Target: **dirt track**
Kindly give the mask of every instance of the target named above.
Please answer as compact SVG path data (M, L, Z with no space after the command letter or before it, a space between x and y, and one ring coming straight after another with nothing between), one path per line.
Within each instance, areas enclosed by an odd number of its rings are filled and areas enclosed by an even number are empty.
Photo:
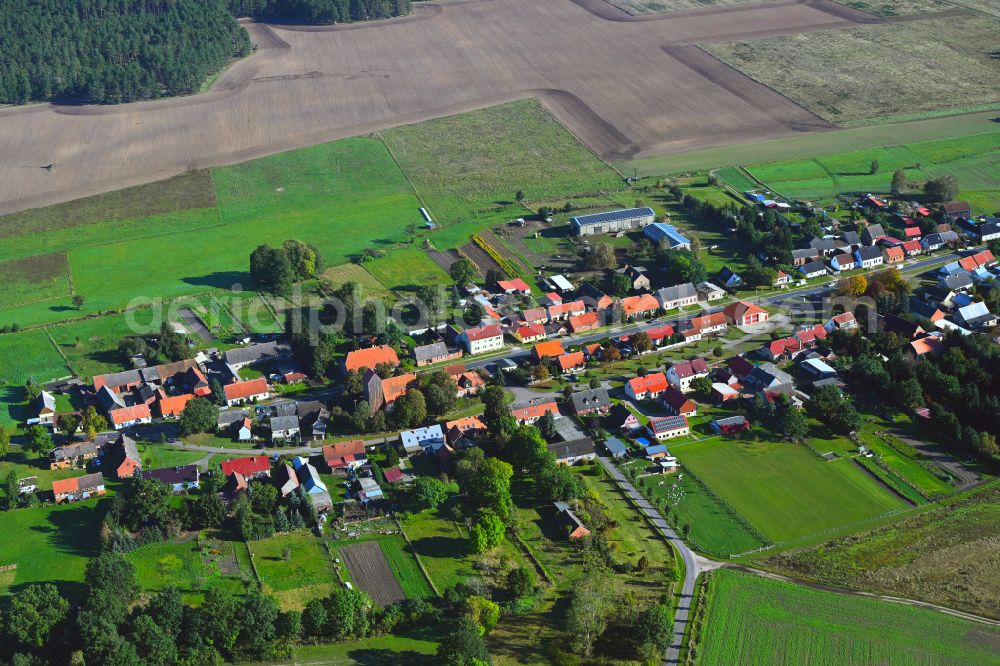
M607 159L620 159L784 136L827 128L821 120L692 46L699 43L845 27L878 19L824 0L789 0L633 18L599 0L457 0L415 6L412 16L382 22L313 28L246 24L259 52L229 67L207 94L117 106L64 107L46 104L0 110L0 214L168 177L189 169L238 162L267 154L535 95L584 142ZM38 167L49 161L57 165L49 172Z

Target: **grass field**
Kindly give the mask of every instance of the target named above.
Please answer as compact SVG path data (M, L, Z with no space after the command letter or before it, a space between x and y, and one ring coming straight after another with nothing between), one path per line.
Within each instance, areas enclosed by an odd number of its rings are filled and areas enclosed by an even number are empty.
M43 582L55 583L63 595L78 602L84 594L82 581L87 561L98 553L100 527L104 513L110 505L110 500L102 499L58 506L52 505L0 513L0 534L5 535L0 541L0 565L17 564L16 571L0 573L0 598L27 584Z
M580 143L535 100L525 100L468 113L387 130L382 135L399 164L423 199L436 222L447 224L513 206L517 190L523 191L527 201L571 194L622 189L621 178Z
M138 579L144 591L151 592L170 586L176 586L181 592L186 602L196 604L200 602L205 592L211 589L225 590L235 594L245 591L244 576L247 583L253 580L253 571L240 571L236 550L244 547L242 543L222 540L206 533L203 539L187 538L179 543L174 541L151 544L137 549L127 555L135 566Z
M875 517L903 506L902 502L879 486L845 459L826 462L803 446L776 442L742 442L720 439L709 439L675 448L673 452L683 464L743 516L767 538L776 543L800 538Z
M975 493L948 501L943 505L894 524L797 552L773 556L766 561L768 566L790 572L794 575L847 587L870 590L923 600L1000 619L1000 579L994 574L1000 562L1000 547L995 536L1000 528L1000 488L995 484Z
M301 646L294 649L294 663L303 666L371 666L384 664L403 663L410 665L434 664L437 645L431 638L390 635L383 635L356 641L325 645Z
M390 289L402 292L411 292L423 285L451 285L451 277L421 249L414 245L390 251L387 255L366 262L363 267L381 284Z
M51 300L56 298L70 296L69 268L66 253L55 253L0 262L0 280L6 287L0 295L0 309Z
M134 331L128 322L132 321L144 323L152 318L152 310L148 314L122 315L114 315L89 319L51 327L47 329L61 352L65 355L74 371L82 378L88 379L95 375L125 370L126 368L117 354L117 346L122 339L143 331Z
M433 597L434 593L426 579L421 572L413 553L401 535L381 535L370 539L357 539L346 541L336 541L331 544L335 550L347 546L367 540L376 540L394 576L406 597L411 599Z
M712 574L704 630L699 643L696 664L766 663L885 664L916 665L939 663L978 665L995 664L997 646L1000 642L1000 628L963 619L930 610L818 590L735 571L720 570Z
M961 190L959 198L975 198L978 213L994 213L1000 205L1000 132L994 131L944 140L935 140L832 154L808 159L800 159L749 165L746 170L775 191L791 199L806 199L814 201L828 201L840 193L888 192L893 172L898 169L904 170L909 181L918 185L931 177L949 174L957 177ZM873 159L879 162L879 172L873 175L868 172Z
M456 523L446 516L447 507L443 506L437 509L410 515L403 521L403 527L408 537L428 574L439 590L443 591L461 581L475 575L474 560L471 554L468 534L460 530Z
M392 298L392 292L369 272L359 265L350 263L331 267L323 273L322 280L335 289L348 282L355 282L361 286L363 295L367 297L386 298Z
M668 477L653 475L641 478L639 484L646 496L652 498L667 497L675 483L683 494L680 499L671 509L671 522L676 526L691 525L690 537L694 547L707 554L726 555L746 552L766 545L749 530L727 508L700 483L689 474L682 473L678 476Z
M995 36L1000 25L996 19L982 15L968 15L868 26L855 29L807 33L735 43L708 44L703 48L729 64L831 122L857 121L873 117L936 111L958 106L1000 103L1000 73L989 55L996 49ZM936 71L937 76L928 78L927 71Z
M320 541L306 529L286 534L278 534L268 539L248 543L263 590L275 596L283 610L300 610L312 599L326 596L338 584L331 559Z
M66 376L70 374L56 348L44 330L33 330L0 335L0 380L14 384L24 384L29 378L40 383Z

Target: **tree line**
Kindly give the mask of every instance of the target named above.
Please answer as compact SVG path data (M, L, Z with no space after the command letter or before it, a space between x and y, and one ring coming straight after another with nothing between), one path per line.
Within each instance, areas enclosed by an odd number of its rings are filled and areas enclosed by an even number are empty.
M411 7L411 0L228 0L229 9L236 16L244 16L274 20L290 20L303 23L330 24L387 18L409 14Z
M228 10L224 0L39 0L29 3L6 0L0 1L0 30L4 36L4 48L0 50L0 103L21 104L33 101L60 100L94 103L118 103L196 92L209 75L221 69L230 59L251 53L250 38Z

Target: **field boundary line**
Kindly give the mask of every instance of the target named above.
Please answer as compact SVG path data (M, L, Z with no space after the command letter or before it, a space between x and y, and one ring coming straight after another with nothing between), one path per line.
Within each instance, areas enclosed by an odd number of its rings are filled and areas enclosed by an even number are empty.
M47 327L42 327L42 330L45 332L46 336L64 362L66 367L74 377L78 377L78 374L49 332Z
M394 519L400 531L400 533L412 551L415 559L423 575L434 592L438 597L442 597L441 593L427 571L423 563L417 550L406 533L398 516L394 516Z
M681 467L699 484L705 489L708 494L716 500L725 511L731 515L766 547L773 547L775 543L768 539L731 505L713 490L696 474L688 467L682 464Z
M516 540L529 559L542 576L550 585L554 585L555 581L545 567L524 540L516 528L511 530Z
M248 559L251 565L251 568L257 581L259 590L263 584L262 582L255 562L254 555L252 551L249 546L249 543L245 541L241 542L243 546L246 550L248 555Z
M396 166L404 176L414 195L433 220L433 214L431 214L431 209L420 192L416 187L407 171L403 167L395 155L392 149L380 131L377 131L372 134L386 149ZM436 227L440 228L440 223L435 223Z

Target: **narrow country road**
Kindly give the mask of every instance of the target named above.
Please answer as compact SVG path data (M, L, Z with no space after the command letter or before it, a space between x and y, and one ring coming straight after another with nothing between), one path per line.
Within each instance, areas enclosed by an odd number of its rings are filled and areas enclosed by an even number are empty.
M697 577L704 570L714 568L714 564L696 555L684 542L645 497L637 491L628 479L623 475L609 458L599 455L598 461L630 498L671 543L679 554L684 564L684 576L680 597L675 614L672 642L665 655L664 664L678 664L680 650L688 621Z

